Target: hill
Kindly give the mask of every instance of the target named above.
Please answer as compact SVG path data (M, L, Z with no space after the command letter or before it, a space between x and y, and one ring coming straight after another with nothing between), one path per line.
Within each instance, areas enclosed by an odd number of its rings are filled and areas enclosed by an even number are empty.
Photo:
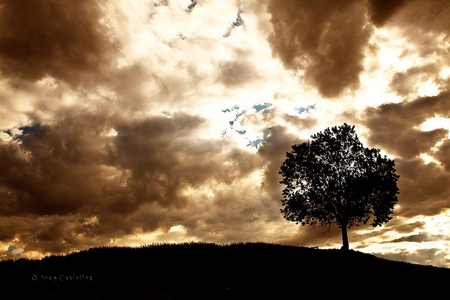
M450 269L417 265L380 259L374 256L354 251L326 250L258 243L234 244L223 246L204 243L189 243L177 245L152 245L139 248L119 247L94 248L64 256L52 256L39 260L0 261L0 279L4 288L1 294L1 299L332 299L336 298L361 299L448 299L448 283L450 279Z

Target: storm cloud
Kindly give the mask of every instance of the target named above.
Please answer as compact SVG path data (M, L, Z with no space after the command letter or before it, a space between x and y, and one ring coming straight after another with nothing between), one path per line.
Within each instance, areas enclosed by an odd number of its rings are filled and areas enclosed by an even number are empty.
M341 94L348 88L355 90L360 86L359 75L363 70L364 52L372 31L365 17L366 6L361 1L287 1L271 1L268 6L274 31L269 38L270 43L275 55L279 57L286 68L296 71L304 71L304 75L307 80L317 87L321 94L327 97L335 97Z
M51 76L75 84L89 80L94 80L99 76L105 76L114 62L114 58L120 53L120 42L115 38L104 14L100 1L82 1L76 3L72 1L11 1L6 0L1 1L0 20L0 55L1 59L0 66L3 76L31 80L39 80L46 76Z
M29 227L25 224L4 225L9 229L3 232L3 240L10 240L26 228L27 234L18 238L21 243L29 242L32 236L35 243L47 245L41 250L51 252L67 250L77 246L75 242L86 241L69 238L75 233L97 240L104 241L117 235L130 234L139 228L142 232L183 224L190 230L196 231L197 223L185 218L183 211L198 212L201 208L202 201L208 201L212 214L218 206L223 211L230 205L235 206L239 196L226 190L218 190L214 198L201 200L202 196L194 201L185 191L209 186L213 192L216 184L232 186L255 171L261 161L242 150L230 148L227 142L218 143L210 140L198 140L192 144L192 134L205 121L198 117L185 114L157 117L131 122L93 115L68 113L53 125L39 127L36 131L18 138L14 144L1 144L0 155L3 166L0 176L3 198L1 214L10 223L10 217L19 222L26 216L32 217L40 226ZM244 219L253 213L246 211L240 218ZM218 223L217 218L203 217L216 220L208 226ZM57 243L59 247L51 248L51 243ZM251 209L258 213L259 205ZM238 218L235 210L231 218ZM111 130L115 130L116 134L110 135Z
M377 26L381 26L385 24L408 0L369 0L368 3L369 7L370 21Z
M273 26L273 30L268 39L274 56L279 58L287 69L294 71L300 79L312 84L325 97L337 97L349 92L358 90L361 85L360 76L364 69L364 59L377 48L371 41L375 28L392 27L402 31L405 35L409 43L413 43L416 48L421 49L420 56L434 58L433 64L422 66L415 66L406 71L398 72L394 77L391 84L392 88L402 96L412 92L411 85L419 83L412 76L428 75L426 79L434 78L432 74L437 75L436 69L440 69L442 65L438 61L448 61L448 53L438 46L437 40L429 34L436 33L442 33L445 37L450 24L447 19L448 5L445 1L424 1L406 0L386 1L382 0L358 1L301 1L286 0L282 1L269 1L268 8ZM407 55L409 50L405 48L403 55Z

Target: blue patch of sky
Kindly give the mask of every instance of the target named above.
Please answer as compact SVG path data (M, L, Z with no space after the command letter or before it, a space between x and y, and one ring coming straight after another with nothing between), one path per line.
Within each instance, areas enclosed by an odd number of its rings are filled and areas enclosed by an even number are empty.
M273 105L270 103L266 103L268 102L261 104L257 104L253 106L254 109L258 112L259 112Z
M41 123L37 123L31 126L24 126L17 128L22 131L22 134L14 136L14 139L18 139L22 140L26 134L33 134L41 127ZM13 137L13 134L11 130L6 130L8 131L4 131L4 132Z
M241 111L237 113L235 118L234 121L238 121L236 120L241 116L247 112L244 110L242 111Z
M10 253L17 249L19 249L13 245L9 245L8 250L5 251L5 253Z
M25 126L18 128L23 131L22 132L23 135L30 134L34 134L41 126L41 124L39 123L37 123L31 126Z
M19 249L13 245L9 245L8 249L4 252L5 253L3 254L12 253L14 250ZM21 253L17 253L15 254L17 257L21 257L22 255Z
M311 105L304 107L295 108L299 114L306 113L304 112L309 112L310 110L314 110L316 106L316 104L312 104L314 105Z
M249 144L246 146L250 146L254 145L256 149L258 149L260 144L262 143L263 139L258 139L254 141L249 141Z
M231 108L223 109L222 108L222 112L225 113L234 111L239 109L240 108L239 105L236 105Z
M241 128L237 129L234 128L237 124L238 119L248 111L240 109L242 108L238 105L226 109L222 109L222 113L226 113L237 112L233 120L229 121L229 128L233 130L239 134L245 136L247 132L246 130ZM257 140L252 140L248 139L249 144L248 142L247 146L254 146L258 149L260 145L266 138L270 136L271 132L270 128L263 131L263 138L255 139ZM262 111L267 108L268 108L274 105L266 102L264 103L256 104L251 107L258 112ZM224 136L227 134L227 128L220 133Z
M223 114L224 113L227 113L236 112L236 114L232 120L228 122L231 129L235 129L233 128L239 118L246 113L246 110L240 110L240 106L238 105L236 105L230 108L224 109L222 109ZM243 134L243 133L238 132L238 133ZM237 129L236 131L238 131Z
M272 132L271 128L268 128L263 131L263 138L261 139L257 139L253 141L250 141L249 139L249 144L246 145L248 146L255 146L256 150L257 149L261 146L259 145L272 134Z
M272 133L272 129L270 128L268 128L264 130L263 133L263 139L265 139L269 137Z

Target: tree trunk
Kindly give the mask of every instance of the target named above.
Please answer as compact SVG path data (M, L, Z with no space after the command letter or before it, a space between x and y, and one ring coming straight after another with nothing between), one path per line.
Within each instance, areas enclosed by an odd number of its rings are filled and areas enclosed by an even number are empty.
M342 225L342 237L343 245L341 249L345 251L349 251L349 245L347 231L347 225Z

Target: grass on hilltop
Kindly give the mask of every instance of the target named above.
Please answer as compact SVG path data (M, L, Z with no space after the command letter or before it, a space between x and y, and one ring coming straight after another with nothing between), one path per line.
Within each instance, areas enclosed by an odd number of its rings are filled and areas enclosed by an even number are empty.
M437 299L446 292L450 276L450 269L418 265L381 259L374 256L355 251L326 250L262 243L241 243L221 245L209 243L185 243L181 244L155 244L138 247L98 247L62 256L52 256L39 260L19 259L15 261L0 262L0 279L5 286L14 287L6 291L7 298L24 299L138 299L142 298L155 299L303 299L360 298L376 299L382 298Z

